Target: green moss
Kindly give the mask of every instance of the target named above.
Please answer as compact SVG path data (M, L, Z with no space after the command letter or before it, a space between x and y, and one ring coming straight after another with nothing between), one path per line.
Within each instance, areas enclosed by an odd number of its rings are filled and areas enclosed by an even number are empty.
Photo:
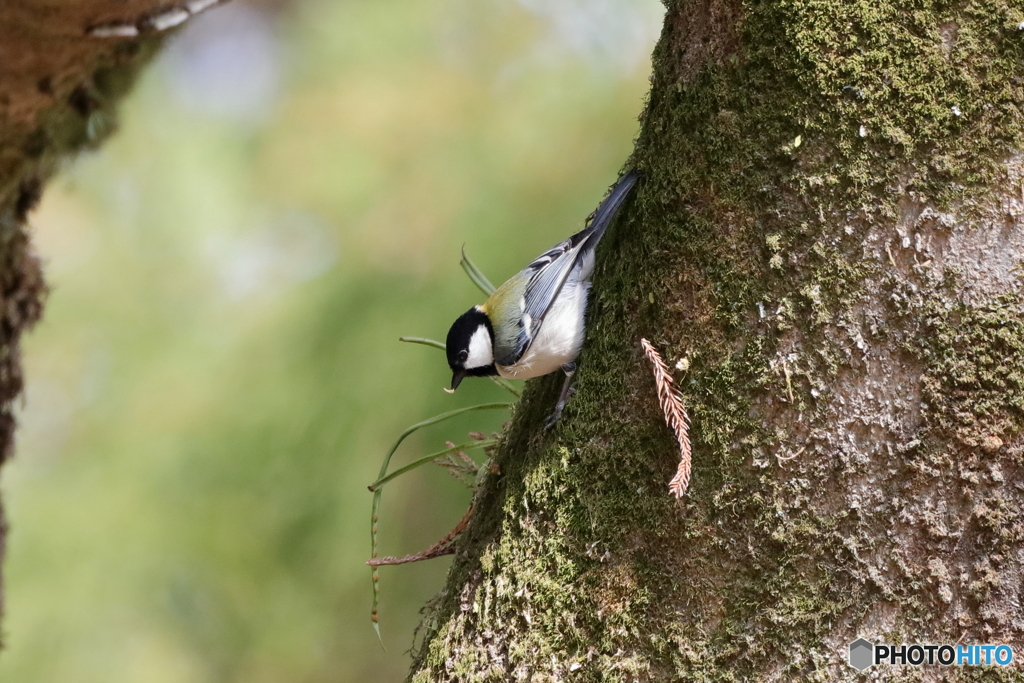
M926 404L927 431L939 437L952 437L967 445L991 451L998 450L999 444L1009 442L1020 432L1024 415L1024 297L1014 291L976 306L958 302L952 308L942 305L940 309L927 311L920 332L926 343L917 352L926 366L923 400Z

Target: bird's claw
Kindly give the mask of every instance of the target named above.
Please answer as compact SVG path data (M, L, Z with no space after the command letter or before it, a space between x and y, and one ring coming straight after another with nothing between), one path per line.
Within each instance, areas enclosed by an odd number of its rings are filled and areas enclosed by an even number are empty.
M545 430L549 430L555 426L561 417L565 407L575 392L575 386L570 386L563 392L563 396L556 405L555 409L552 414L547 417L544 423Z
M556 407L555 411L545 419L544 426L544 430L549 430L553 428L557 423L560 419L562 414L563 408L561 407Z
M570 399L575 392L575 386L573 386L572 379L576 369L576 362L571 362L561 366L566 376L561 392L554 411L545 421L544 425L546 430L550 430L560 419L564 409Z

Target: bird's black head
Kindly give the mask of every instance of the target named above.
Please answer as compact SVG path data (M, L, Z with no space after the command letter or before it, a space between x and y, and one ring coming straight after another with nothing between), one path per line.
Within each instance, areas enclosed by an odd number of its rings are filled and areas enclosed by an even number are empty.
M492 376L498 374L493 360L493 327L487 314L479 307L474 307L458 318L449 330L446 342L446 352L449 365L453 372L452 390L456 389L465 376Z

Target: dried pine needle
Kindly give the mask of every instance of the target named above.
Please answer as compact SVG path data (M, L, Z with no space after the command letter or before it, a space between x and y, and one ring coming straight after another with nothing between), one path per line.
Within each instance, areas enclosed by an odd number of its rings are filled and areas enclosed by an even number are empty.
M690 481L691 471L691 446L688 434L689 418L678 391L664 361L650 342L642 338L641 345L652 366L657 387L659 400L667 425L675 435L680 450L680 460L676 474L669 484L669 491L678 498L685 494Z

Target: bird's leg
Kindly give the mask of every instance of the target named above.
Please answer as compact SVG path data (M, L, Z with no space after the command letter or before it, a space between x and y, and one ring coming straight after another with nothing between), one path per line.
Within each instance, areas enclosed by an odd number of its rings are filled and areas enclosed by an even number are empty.
M555 425L560 418L565 407L573 392L572 383L572 379L576 369L576 362L570 362L562 365L562 369L566 376L566 378L554 411L548 418L545 425L549 429Z

